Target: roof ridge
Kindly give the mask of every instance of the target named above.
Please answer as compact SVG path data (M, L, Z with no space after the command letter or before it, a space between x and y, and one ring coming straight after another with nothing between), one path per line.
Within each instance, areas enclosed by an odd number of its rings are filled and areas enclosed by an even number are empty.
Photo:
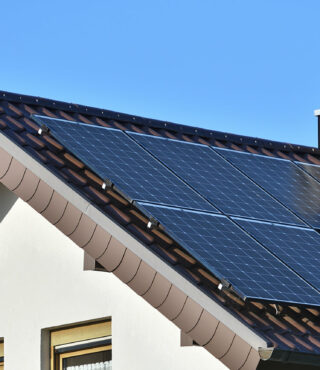
M279 150L287 152L308 153L316 154L320 155L320 150L314 147L254 137L213 130L192 126L175 123L163 120L159 120L110 110L83 105L75 103L70 103L52 99L29 95L21 94L0 90L0 100L2 100L41 106L51 109L60 109L69 112L93 116L118 121L124 121L136 125L140 125L152 128L161 129L175 132L181 135L199 136L210 140L215 139L220 141L231 142L240 145L249 145L255 147L263 147L272 150Z

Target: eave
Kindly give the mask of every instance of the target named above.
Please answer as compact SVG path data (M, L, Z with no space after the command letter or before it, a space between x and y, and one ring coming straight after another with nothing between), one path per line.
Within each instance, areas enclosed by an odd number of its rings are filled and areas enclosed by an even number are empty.
M268 348L268 341L245 324L212 299L178 272L149 250L136 238L90 203L60 179L43 166L12 141L0 133L0 182L40 213L93 258L95 258L106 250L99 262L106 271L113 273L192 338L196 342L204 347L231 369L255 369L260 361L259 350Z

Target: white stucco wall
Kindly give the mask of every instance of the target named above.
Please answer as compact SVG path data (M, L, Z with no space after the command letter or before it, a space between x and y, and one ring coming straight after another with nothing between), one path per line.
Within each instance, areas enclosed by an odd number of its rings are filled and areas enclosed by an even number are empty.
M0 336L5 338L5 370L41 370L41 329L110 316L112 316L113 370L203 370L225 369L227 368L201 347L180 347L180 330L112 274L89 271L83 271L83 251L24 202L18 199L3 219L1 212L9 208L12 194L0 186L0 290L1 294L0 315Z

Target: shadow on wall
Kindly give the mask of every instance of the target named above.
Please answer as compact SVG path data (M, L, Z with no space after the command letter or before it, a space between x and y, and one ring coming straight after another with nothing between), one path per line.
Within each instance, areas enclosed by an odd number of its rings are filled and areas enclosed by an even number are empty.
M6 187L1 184L0 185L0 222L1 222L10 210L14 204L16 202L17 198L14 193L13 193L6 188Z

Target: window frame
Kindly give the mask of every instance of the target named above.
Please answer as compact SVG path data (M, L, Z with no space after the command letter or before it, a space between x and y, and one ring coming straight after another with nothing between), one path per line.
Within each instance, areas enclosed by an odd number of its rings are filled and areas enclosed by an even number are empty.
M112 350L112 346L111 345L107 345L107 346L98 347L90 348L79 350L68 352L61 353L57 353L54 355L58 357L55 361L57 365L59 365L58 369L61 370L63 369L63 360L71 357L84 355L86 354L97 353L105 351Z
M0 370L3 370L4 368L4 341L2 340L0 340Z
M66 358L105 351L112 351L111 319L102 321L89 323L83 323L67 327L54 329L50 331L50 370L62 370L63 360Z

